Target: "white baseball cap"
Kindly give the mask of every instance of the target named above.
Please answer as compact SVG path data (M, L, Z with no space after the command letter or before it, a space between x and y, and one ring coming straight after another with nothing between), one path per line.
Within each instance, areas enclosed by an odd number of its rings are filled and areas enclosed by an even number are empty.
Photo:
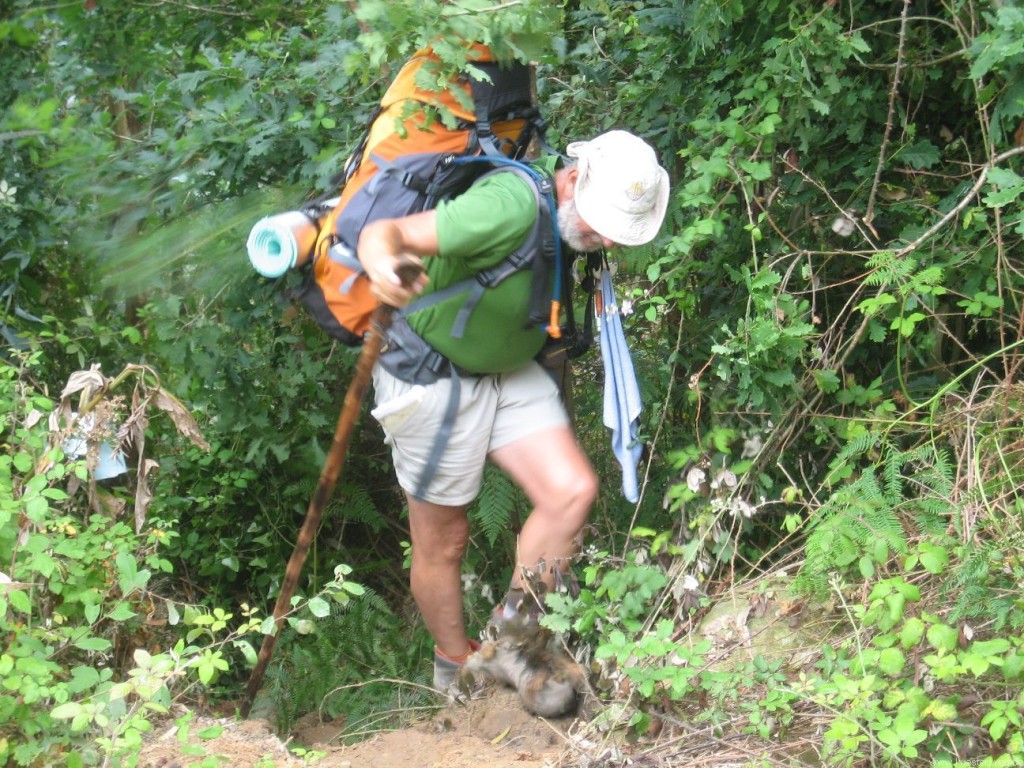
M576 208L586 223L600 235L621 245L634 246L650 242L660 229L667 207L669 192L669 176L659 164L655 152L645 141L626 131L612 130L591 140L571 143L566 150L568 156L575 159L578 172L574 193Z

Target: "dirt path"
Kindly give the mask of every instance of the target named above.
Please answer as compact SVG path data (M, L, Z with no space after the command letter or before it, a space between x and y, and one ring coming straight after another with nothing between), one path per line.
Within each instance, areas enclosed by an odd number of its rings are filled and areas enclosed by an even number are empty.
M170 725L156 728L146 744L139 768L176 768L218 766L229 768L297 768L310 765L325 768L548 768L564 765L568 743L566 733L573 719L544 720L524 712L514 691L492 690L482 699L444 709L415 727L375 735L355 745L345 746L337 742L338 727L308 718L297 725L287 744L293 748L300 745L319 754L306 761L288 752L284 742L274 734L266 721L251 719L243 722L234 718L195 718L185 730Z

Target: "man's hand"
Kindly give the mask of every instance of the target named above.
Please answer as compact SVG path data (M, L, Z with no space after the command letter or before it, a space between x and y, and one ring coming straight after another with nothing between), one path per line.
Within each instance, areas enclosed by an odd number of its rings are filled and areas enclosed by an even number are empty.
M406 253L402 253L392 256L387 254L366 259L361 256L360 260L371 282L371 293L383 304L397 308L404 306L416 295L420 294L427 283L423 262L419 257Z
M412 298L421 293L428 282L421 257L431 255L436 252L436 236L433 226L433 211L398 219L378 220L363 228L357 248L359 260L371 282L371 292L382 304L398 308L406 305Z

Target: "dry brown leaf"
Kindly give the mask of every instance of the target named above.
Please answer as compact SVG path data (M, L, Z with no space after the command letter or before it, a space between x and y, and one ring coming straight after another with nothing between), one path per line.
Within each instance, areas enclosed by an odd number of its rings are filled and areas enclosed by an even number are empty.
M30 589L34 586L30 583L17 581L13 581L6 573L0 572L0 593L4 593L15 590Z
M159 387L155 389L153 400L154 405L169 414L178 431L187 437L197 446L207 450L211 448L202 436L197 424L183 404L163 389Z
M133 445L136 455L141 462L145 455L145 430L148 425L148 419L146 415L147 400L143 400L139 394L138 387L133 391L132 402L132 412L119 433L119 438L124 440L124 444ZM121 436L121 432L125 433L123 438Z
M146 515L152 496L148 486L148 475L151 470L160 466L156 461L149 459L141 459L137 474L134 516L136 529L136 533L140 533L145 525Z
M106 384L107 380L100 371L100 364L97 363L92 365L88 371L76 371L69 378L60 396L62 400L73 394L89 388L100 388Z
M43 413L37 409L33 408L26 417L24 425L26 429L30 429L42 420Z

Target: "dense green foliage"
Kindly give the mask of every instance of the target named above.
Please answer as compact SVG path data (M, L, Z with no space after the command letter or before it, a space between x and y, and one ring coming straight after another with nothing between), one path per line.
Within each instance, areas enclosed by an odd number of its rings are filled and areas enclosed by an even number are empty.
M5 351L0 359L0 631L0 764L130 764L152 716L176 700L237 699L324 457L355 355L332 345L288 299L300 275L265 282L248 268L243 239L254 220L326 191L401 58L429 42L438 45L442 79L462 63L459 38L482 39L503 55L538 60L538 88L555 145L613 127L630 128L655 144L674 180L669 222L654 245L619 254L618 284L645 401L643 495L636 507L623 502L600 413L599 360L580 360L574 397L579 436L605 481L579 568L579 595L553 595L551 621L603 670L592 680L608 722L636 737L683 718L751 738L751 755L786 755L789 733L823 765L1023 764L1024 583L1022 334L1024 330L1024 10L1015 2L796 3L653 0L495 3L467 0L180 4L0 1L0 295ZM327 511L267 686L283 724L317 706L366 729L404 693L379 679L424 683L429 643L406 596L402 505L376 425L365 419ZM781 577L792 605L823 605L833 628L812 662L757 657L741 668L721 669L699 625L714 593ZM472 511L475 538L466 565L470 621L478 627L508 577L515 529L529 511L524 498L495 470ZM128 479L97 480L94 455L70 451L75 436L91 446L126 442Z

